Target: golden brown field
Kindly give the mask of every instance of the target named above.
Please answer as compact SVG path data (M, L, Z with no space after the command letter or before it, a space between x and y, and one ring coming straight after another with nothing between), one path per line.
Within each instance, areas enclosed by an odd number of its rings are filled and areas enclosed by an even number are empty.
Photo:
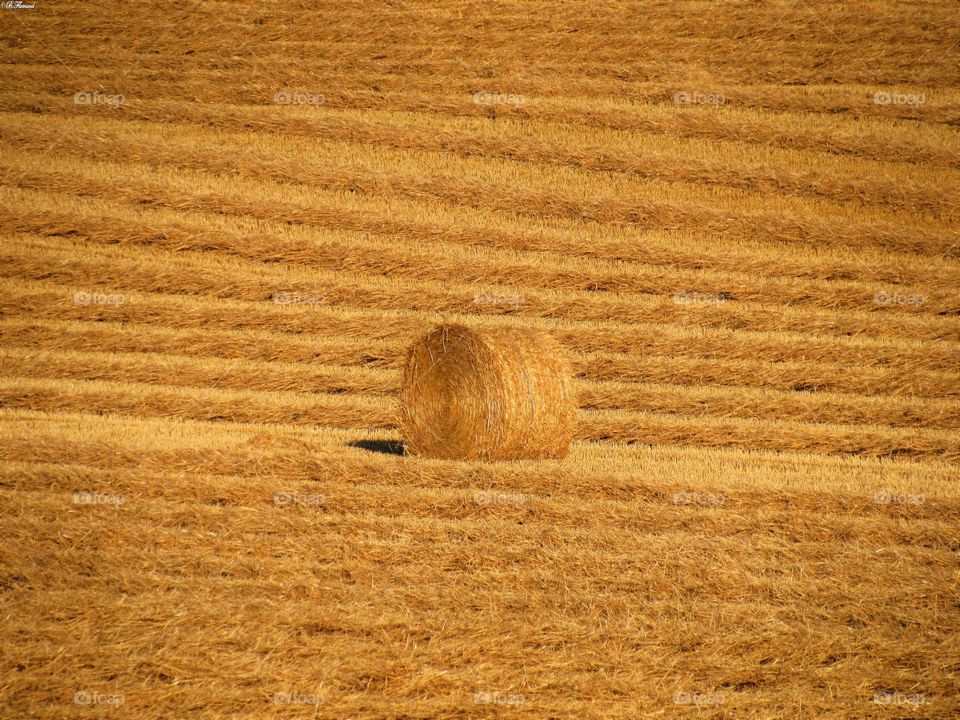
M7 718L705 718L959 718L960 702L960 6L947 0L566 2L490 1L88 3L28 1L0 6L0 490L4 541L0 553L0 716ZM485 463L425 460L401 454L397 401L406 347L438 322L540 328L563 344L576 376L575 444L566 460Z

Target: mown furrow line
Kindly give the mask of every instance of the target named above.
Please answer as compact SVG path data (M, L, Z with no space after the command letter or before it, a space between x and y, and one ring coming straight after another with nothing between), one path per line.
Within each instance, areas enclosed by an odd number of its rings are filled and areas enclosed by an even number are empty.
M0 378L0 406L49 411L93 410L116 414L253 423L303 424L349 428L398 428L397 404L376 397L314 394L308 398L292 393L264 393L249 391L179 388L126 382L37 380L21 377ZM888 428L871 425L827 425L802 422L703 417L690 418L643 412L607 411L578 411L574 438L581 441L725 448L754 449L820 454L854 454L878 457L931 458L954 462L960 458L960 437L948 431Z
M795 86L772 83L751 84L722 82L715 78L709 84L709 92L723 97L725 106L775 114L822 115L825 120L849 119L955 125L960 121L960 99L950 87L925 88L923 103L885 104L874 101L877 92L890 92L890 85L824 83ZM347 74L344 59L317 58L308 69L284 65L270 79L277 88L314 88L337 98L376 87L387 97L409 89L411 77L416 77L418 91L440 97L473 96L481 82L474 76L459 74L463 63L457 60L430 61L384 67L384 63L362 58L350 58ZM172 99L189 89L197 99L209 104L257 104L264 99L264 83L249 83L250 66L246 58L222 58L221 66L214 70L203 67L173 67L166 57L140 57L137 65L125 73L117 90L126 93L136 88L138 100ZM492 85L504 92L523 95L525 99L549 98L556 100L609 103L613 98L629 98L634 105L676 104L675 93L690 91L689 84L681 81L634 79L605 75L556 77L558 72L569 68L544 63L522 74L504 74ZM37 89L48 93L53 82L63 77L63 67L26 48L9 48L0 68L17 72L18 91ZM88 65L89 55L74 53L70 77L78 86L100 80L102 64ZM439 69L438 73L419 71L422 67ZM71 52L60 55L66 63ZM705 92L702 81L696 89ZM174 82L180 92L171 92Z
M412 50L444 57L460 48L495 47L498 56L506 48L538 52L540 62L558 52L567 62L564 67L590 66L591 54L577 51L598 49L621 55L598 56L621 66L649 41L668 46L671 41L728 41L739 48L747 30L762 49L769 43L790 41L799 36L809 41L797 49L811 48L810 54L820 60L820 69L838 70L850 61L824 62L827 47L879 44L889 49L891 27L903 27L902 47L912 49L929 44L931 50L953 39L947 32L958 15L954 8L939 3L918 1L904 6L885 6L883 14L865 12L859 7L845 7L828 19L810 8L759 7L746 16L739 7L693 6L686 8L663 6L655 9L656 23L637 23L639 3L611 2L609 13L600 18L589 3L566 3L548 16L532 15L530 6L512 2L499 2L464 13L464 4L434 5L420 3L376 8L373 15L364 3L343 2L337 15L318 9L277 8L271 16L281 23L283 34L258 31L251 40L282 42L284 47L302 49L309 58L332 46L346 58L367 57L370 44L378 44L391 53ZM200 50L229 56L231 33L222 33L222 25L250 30L250 15L229 2L215 2L191 14L197 23L183 30L192 38L209 37ZM89 29L106 18L118 29L128 19L90 10L65 14L60 29L89 50L101 48L89 39ZM167 15L162 10L156 18L147 12L136 19L161 26ZM719 66L739 61L736 53L716 60ZM78 11L84 7L67 1L63 6ZM822 2L813 5L834 10L833 4ZM129 51L125 46L116 46L114 52ZM552 51L545 58L543 48Z
M118 354L103 352L39 352L29 349L0 348L0 373L37 379L100 380L186 387L282 392L397 396L401 378L399 371L354 367L257 362L247 359L230 361L163 354ZM582 409L641 411L669 414L761 419L765 418L827 424L864 424L939 429L960 429L960 401L887 397L864 398L857 395L758 391L739 388L681 386L670 384L580 381L575 386L578 406Z
M116 270L107 276L84 276L81 284L63 285L47 280L28 281L16 275L14 263L7 274L0 271L0 309L5 314L31 319L128 322L160 325L168 329L261 330L268 326L272 332L294 334L307 333L325 338L362 337L375 346L385 341L407 343L439 322L463 322L478 326L516 325L518 320L506 315L469 315L398 309L371 309L308 304L282 304L218 298L210 295L179 295L123 289L123 302L100 302L96 295L114 299L119 279ZM867 369L878 366L953 372L958 367L957 352L945 343L923 343L891 340L884 343L872 338L821 338L817 336L648 325L603 324L524 317L523 325L544 328L570 350L582 353L675 355L730 360L843 364ZM316 294L320 287L293 287L299 292ZM134 272L133 263L115 269ZM263 293L267 299L282 288ZM929 376L934 379L944 376L937 372ZM51 268L47 276L60 274ZM931 394L919 387L918 394ZM181 273L174 280L186 280ZM947 388L944 396L954 394Z
M123 415L202 420L212 422L305 425L360 429L393 429L397 427L396 408L368 396L323 395L318 393L305 397L295 393L270 393L234 390L185 388L126 382L75 380L63 381L7 376L0 378L0 406L10 408L41 409L48 412L73 411L92 411Z
M960 330L959 318L908 315L897 318L869 313L857 317L839 332L831 316L809 322L807 312L712 301L696 301L697 295L668 298L603 294L585 297L579 292L525 290L511 286L487 288L433 280L414 280L310 268L221 257L215 272L206 261L206 252L183 249L211 235L214 249L218 231L190 230L190 226L167 226L145 219L126 224L121 220L86 220L72 215L43 225L43 235L20 234L0 257L0 277L37 281L50 280L75 286L111 286L117 289L190 295L255 302L270 299L312 306L353 307L459 314L474 317L506 317L593 324L604 329L617 325L629 329L659 323L660 330L694 324L706 330L756 334L782 333L813 342L818 339L842 342L853 336L880 344L917 342L955 354ZM27 232L33 225L6 219L0 209L0 228L12 233ZM140 245L157 244L168 249L124 248L123 238L140 237ZM69 263L64 260L79 253L83 259Z
M63 351L172 354L204 360L216 358L273 363L304 363L344 367L402 369L407 347L401 342L315 337L307 341L290 334L250 330L181 329L128 322L47 320L42 322L16 317L15 312L0 320L0 342L8 347ZM570 353L570 359L576 377L591 382L623 382L740 388L762 388L787 392L825 392L859 396L950 398L960 397L960 374L893 367L860 368L854 376L846 365L834 363L768 362L759 360L682 357L644 352L641 356L612 353Z
M772 113L748 109L718 113L658 104L638 104L585 97L566 97L569 93L558 96L533 98L518 109L493 108L475 103L470 95L490 85L490 81L473 81L471 93L449 95L449 89L441 95L404 88L388 95L365 88L324 93L326 104L332 108L356 110L389 110L459 117L524 117L537 122L686 138L740 143L749 146L816 152L840 157L851 156L881 162L896 162L947 168L960 168L960 162L954 150L957 137L950 123L925 133L913 130L905 120L898 123L896 137L888 137L889 129L879 122L873 127L857 129L852 125L865 125L864 121L854 123L830 122L823 116L815 117L814 128L807 128L803 113ZM41 83L31 92L0 94L0 105L8 112L50 114L69 107L63 96L49 94ZM235 96L222 99L236 102L261 100L265 106L272 107L274 94L283 88L272 82L252 97ZM199 112L179 100L148 99L136 104L142 109L149 103L181 106L188 115ZM270 121L261 119L248 123L248 129L270 130ZM135 110L132 101L124 113L142 113L143 119L160 117L144 109ZM318 80L311 76L303 78L305 87L314 87ZM92 113L88 108L72 108L71 113ZM176 86L176 96L183 94L180 82ZM209 104L222 105L216 95Z
M712 81L708 92L721 96L727 106L763 112L824 116L827 120L838 117L902 123L916 121L931 124L957 125L960 121L960 101L949 87L926 88L923 104L883 104L875 101L876 93L890 93L890 85L835 84L793 86L778 84L734 84ZM271 78L273 93L279 88L318 88L338 101L377 86L380 93L390 97L409 89L411 76L416 76L418 93L428 92L439 97L473 96L480 81L473 77L457 75L462 63L446 63L440 76L427 76L411 67L384 68L383 64L357 58L350 61L351 74L343 73L343 60L316 59L308 70L283 65ZM140 57L138 64L117 80L116 90L137 99L174 99L189 91L198 102L255 105L273 99L264 82L251 83L247 60L230 58L214 71L205 67L173 68L164 57ZM689 91L689 84L675 80L651 81L604 77L566 76L559 80L549 66L542 66L522 75L503 75L491 85L531 99L546 98L585 105L591 102L609 103L612 99L629 98L632 104L676 105L675 94ZM63 77L63 65L38 63L32 51L10 48L5 55L9 62L0 62L0 70L15 71L19 87L49 93L50 84ZM71 63L71 78L79 87L86 81L91 88L102 78L102 64L88 65L89 55L76 52ZM70 52L59 55L67 63Z
M402 573L424 563L433 573L473 573L473 569L455 561L471 553L492 557L484 573L507 573L522 555L555 568L593 566L568 584L570 591L580 594L599 591L598 584L615 576L619 593L635 592L657 581L672 583L703 560L704 551L719 564L738 568L721 581L709 580L718 598L744 600L777 586L781 593L797 598L835 593L840 577L857 578L888 601L904 600L905 589L895 584L866 583L856 558L869 548L874 563L906 568L929 582L942 581L955 573L955 558L949 553L957 539L949 522L917 519L904 534L895 519L813 516L800 525L791 513L756 511L747 516L721 510L677 509L678 518L667 512L662 527L657 521L658 508L636 507L636 517L621 523L585 522L572 525L550 522L549 502L520 511L479 508L471 503L419 497L421 504L404 499L400 489L383 488L384 508L378 512L374 488L356 486L330 498L323 507L237 506L227 496L210 503L133 495L118 507L87 507L72 504L72 495L18 491L0 493L0 505L18 499L35 514L55 514L74 527L100 522L110 515L123 517L116 538L152 536L147 528L153 524L158 542L198 526L216 537L217 553L197 547L179 549L171 560L178 564L174 572L199 576L218 573L234 548L253 542L281 553L291 542L320 560L330 560L349 533L349 553L374 567L392 555L394 571ZM645 560L660 553L661 569L655 581L642 571ZM528 591L556 581L554 577L530 577ZM96 548L71 548L76 557L99 552ZM449 540L472 535L471 549ZM301 559L285 557L273 572ZM905 607L926 606L923 599L914 597ZM423 556L433 556L442 562L422 562ZM275 530L281 517L285 533ZM546 521L537 521L541 509ZM750 559L733 562L744 554Z
M709 83L711 88L735 84L796 84L790 81L801 78L804 84L881 84L885 87L911 84L930 87L923 79L930 73L930 62L917 60L918 49L900 50L886 42L876 53L869 72L852 69L848 61L823 72L823 54L850 53L844 43L793 42L767 38L762 47L744 48L741 41L733 51L728 41L709 38L672 38L666 42L661 35L633 37L618 43L606 37L586 48L556 48L574 56L580 73L571 75L568 65L544 54L540 45L517 44L515 32L488 38L481 44L469 43L478 63L493 63L509 43L509 53L526 71L506 69L497 75L499 81L526 93L536 88L552 96L583 92L598 97L631 97L631 89L651 76L646 72L620 67L612 72L610 65L634 64L635 54L624 57L623 47L636 47L640 42L644 54L655 52L659 63L684 63L692 55L716 57ZM367 43L339 38L335 41L285 41L281 49L261 44L254 56L231 55L236 48L225 49L221 55L208 54L208 61L214 68L250 72L267 64L272 66L270 76L285 81L298 79L305 68L329 79L325 87L375 88L380 92L399 89L401 80L432 88L440 77L455 85L478 82L478 75L462 62L464 35L458 36L450 47L423 42L422 30L408 47L381 36ZM186 80L207 87L201 98L220 98L229 93L240 94L244 81L214 83L194 76ZM13 50L8 59L23 58L23 62L65 62L60 55L46 56L40 47L30 52L25 49ZM169 73L183 63L158 53L149 67ZM927 47L930 57L943 62L942 50L950 41L932 47L926 31L916 44ZM772 59L787 54L791 59L775 72L757 73L758 68L770 65ZM114 51L107 54L119 67L136 64L127 53ZM369 57L371 42L386 51L374 61ZM395 81L378 84L370 75L385 73ZM79 64L90 61L89 52L71 54ZM560 37L582 40L590 36L561 31ZM291 68L288 61L291 51L298 57L297 68ZM78 34L60 41L82 42L86 35ZM676 74L667 74L662 80L676 84ZM939 84L948 88L957 84L946 78ZM180 92L194 96L190 83ZM202 58L197 58L193 70L206 64ZM875 75L878 66L884 66L885 77Z
M307 480L291 481L255 473L260 482L250 483L250 476L177 471L171 472L67 463L9 460L0 462L0 487L20 492L128 494L151 503L162 500L256 510L279 504L309 507L308 497L315 498L314 508L357 511L379 503L370 501L382 495L384 514L426 515L454 519L491 516L496 519L520 516L537 523L582 528L605 526L668 533L727 536L752 533L751 528L735 524L748 522L755 517L780 518L787 527L799 517L816 517L819 527L802 541L831 544L856 541L909 547L902 521L908 519L928 537L931 530L944 531L960 516L960 500L909 493L888 493L880 498L901 496L912 501L900 504L877 502L878 495L822 492L773 493L732 489L721 483L639 483L634 497L624 500L622 486L614 498L600 492L582 495L579 488L536 488L484 484L467 473L455 473L448 484L439 484L405 467L382 478L375 463L336 462L336 473L328 468ZM853 518L869 518L882 533L849 534ZM939 544L949 551L960 537L944 533ZM690 527L690 517L697 517L713 527ZM390 500L396 503L401 493L407 493L407 502L390 510ZM821 533L832 524L836 532L826 536ZM358 494L365 502L347 502ZM368 482L344 478L376 478ZM917 548L918 552L929 556L930 550Z
M34 379L101 380L170 386L266 392L293 392L305 397L318 393L328 395L353 394L376 396L396 396L399 391L401 372L391 369L282 362L261 362L246 358L227 360L214 356L200 358L163 353L115 353L101 351L44 351L26 347L6 346L0 349L0 372Z
M481 247L493 246L516 251L553 251L560 255L645 263L698 270L724 269L766 276L777 274L819 280L858 280L901 283L926 282L953 288L957 262L942 258L934 262L917 255L859 248L855 253L842 247L809 249L742 237L735 247L720 247L706 252L703 240L712 238L699 227L695 234L665 233L660 229L644 233L640 244L635 231L616 225L600 226L555 218L549 227L528 218L499 215L491 226L488 213L430 198L367 196L331 190L337 208L312 213L312 221L334 227L402 234ZM44 152L52 148L84 150L84 156L110 157L122 162L174 164L178 169L229 175L243 174L258 181L266 178L281 183L295 183L316 190L318 177L303 163L278 162L276 154L241 154L223 147L223 133L218 134L217 158L199 162L197 158L207 152L205 145L194 143L174 152L171 145L183 145L187 138L159 134L163 126L138 125L136 139L126 140L128 124L103 123L101 118L84 118L89 129L81 131L74 125L52 131L44 126L31 127L29 132L18 132L9 127L0 128L0 136L18 147ZM104 130L120 136L114 142L106 143L102 136ZM432 216L450 217L451 223L422 220ZM246 150L254 138L262 142L263 136L250 135L243 144ZM153 141L148 142L142 134L149 134ZM391 208L384 218L384 206ZM40 139L45 144L33 146Z
M716 207L716 201L675 199L664 189L661 200L637 189L620 191L603 184L588 195L580 191L531 189L526 182L424 171L421 164L415 173L407 169L409 163L381 163L385 168L331 161L330 166L301 168L315 186L373 196L429 198L482 210L520 216L620 224L651 229L708 233L727 240L758 238L787 245L808 245L812 243L842 248L861 247L960 259L960 236L947 225L936 227L887 219L882 222L848 218L841 213L832 218L822 209L800 213L794 209L738 209L743 200ZM259 157L249 151L239 151L230 159L220 150L216 153L179 147L170 142L163 146L136 144L102 137L89 139L99 155L142 162L167 163L186 168L225 173L244 173L259 178L258 164L277 165L275 158ZM1 137L21 145L38 141L29 130L5 129ZM80 139L59 137L66 153L81 153ZM360 143L357 150L362 154L368 150Z
M952 430L960 429L960 406L948 401L927 399L908 402L890 397L868 399L857 395L808 392L783 392L691 386L668 384L605 382L578 385L578 406L585 410L615 410L652 412L666 414L797 421L811 423L850 425L874 424L895 427L906 427Z
M548 164L584 171L624 174L661 181L718 185L754 192L819 197L844 205L860 203L907 211L928 213L935 217L955 217L960 207L956 188L917 184L904 179L896 183L876 178L862 178L812 170L798 171L790 166L752 163L707 161L697 157L646 151L610 141L598 146L585 138L574 144L531 137L520 125L509 135L499 123L497 132L483 125L469 127L453 122L427 124L417 115L402 118L402 124L345 116L343 111L317 110L313 117L281 116L260 106L212 105L213 101L170 108L167 101L145 100L139 92L137 105L124 108L124 116L147 121L197 125L235 131L262 130L344 142L376 144L395 149L454 153L458 156L520 161L531 165ZM62 102L52 109L58 117L69 116L78 110Z
M880 457L938 458L953 462L960 459L960 435L951 431L885 429L871 426L828 425L782 421L705 417L699 417L693 422L688 418L646 412L604 411L579 411L575 438L585 441L648 445L652 444L749 449L761 447L777 451L822 454L850 454Z
M473 314L496 314L604 323L687 325L756 332L785 332L826 336L867 336L878 339L960 341L960 294L939 294L934 300L947 307L935 316L925 313L897 313L904 299L913 305L926 305L926 295L886 289L861 298L862 312L802 309L749 301L741 302L728 293L709 294L700 290L677 290L669 297L647 293L588 293L576 290L531 288L523 285L503 284L495 264L473 263L479 269L456 283L443 282L464 265L433 260L424 267L401 249L393 261L389 250L379 253L374 242L366 253L346 241L331 244L327 262L311 252L318 242L305 245L293 239L274 243L233 224L222 227L203 226L197 216L174 215L171 211L147 211L91 201L71 212L52 212L46 208L62 203L43 197L36 210L0 212L0 232L22 236L11 246L15 253L30 234L30 258L23 258L22 278L45 279L44 262L62 252L65 227L71 247L85 244L105 247L103 253L86 252L88 273L105 261L131 261L134 249L141 247L138 275L144 279L142 289L183 292L183 287L157 285L154 277L171 264L191 265L194 292L241 299L260 299L271 294L263 284L251 294L239 289L255 279L262 283L272 280L274 289L293 283L298 289L324 287L324 302L459 312ZM217 274L231 279L234 290L224 294L203 261L206 253L219 253L233 260ZM415 289L417 302L403 302L401 296ZM0 263L17 263L16 255L9 253ZM98 214L79 214L86 207L97 208ZM377 298L363 297L371 288L377 288ZM197 284L202 276L208 278L207 286ZM127 256L113 252L118 247L127 251Z
M59 229L74 218L68 213L51 209L53 203L41 193L55 193L142 206L242 218L255 217L274 224L272 233L218 232L214 227L176 220L174 225L151 221L148 238L137 225L139 214L131 214L125 206L110 206L114 213L94 226L127 224L122 241L131 244L148 242L155 247L173 245L179 250L222 252L257 262L279 262L345 271L424 279L444 279L456 273L464 282L529 286L550 290L671 294L682 303L687 293L715 297L717 304L728 299L747 302L805 305L827 309L896 311L913 315L960 315L960 293L937 288L922 294L922 302L906 304L892 302L894 297L920 297L904 288L839 281L804 281L721 272L687 272L646 266L600 265L593 270L588 262L575 263L565 258L536 256L518 261L514 252L486 249L480 251L434 240L412 246L403 235L398 242L389 233L370 240L368 232L382 233L366 224L368 216L355 225L355 231L336 231L304 237L290 230L291 224L323 227L344 226L342 210L337 204L321 205L260 181L260 198L205 191L198 193L180 177L177 188L150 180L137 182L129 178L131 168L125 167L123 184L109 178L121 168L99 165L95 175L30 170L17 163L12 166L0 165L0 183L32 193L31 211L9 211L0 216L6 231L43 233L52 225ZM830 315L830 327L843 334L842 322L850 314ZM898 332L897 321L888 322L890 332ZM780 330L792 329L786 318ZM877 298L889 299L889 304L877 302ZM196 181L211 181L205 174ZM158 240L156 228L165 230ZM197 237L193 244L185 234Z
M802 112L785 126L783 117L769 118L766 113L746 111L733 117L715 113L693 112L679 113L672 107L597 102L575 103L549 98L526 104L522 109L522 116L538 122L559 124L717 141L741 143L748 146L767 147L823 153L839 157L850 156L882 162L888 161L957 169L960 165L956 152L956 134L950 131L952 122L932 138L890 138L880 130L858 132L852 128L837 128L828 133L802 126ZM390 110L470 117L508 115L510 111L477 107L470 97L441 98L425 93L397 92L385 100L379 93L358 91L330 101L333 107L362 110ZM9 108L15 111L36 111L37 101L21 102Z
M632 354L593 352L574 358L574 368L579 377L596 380L726 386L731 387L759 387L782 391L835 392L859 395L881 395L939 397L960 397L960 373L917 370L893 365L858 366L854 375L848 365L826 361L807 361L803 359L765 361L742 357L723 357L720 353L704 358L651 354Z
M882 491L892 495L920 495L950 504L956 496L955 465L945 462L794 453L782 454L756 449L746 450L623 446L575 441L566 461L480 464L399 456L400 435L390 430L377 431L375 443L366 430L232 423L99 414L82 411L50 412L18 408L0 408L7 429L0 442L8 458L26 462L65 463L101 467L103 457L110 457L110 467L151 471L263 477L298 483L348 476L360 478L372 474L388 483L437 487L482 487L497 491L514 491L553 496L561 492L582 497L616 499L626 502L658 500L668 491L728 493L783 509L808 501L858 513ZM884 505L885 512L914 511L917 503ZM697 471L707 464L709 472Z
M334 118L325 118L320 122L312 123L315 136L342 141L371 143L404 150L420 150L452 153L467 157L496 158L535 164L552 164L597 172L623 173L656 180L726 186L755 192L818 196L843 204L859 202L914 212L918 211L953 217L960 207L955 197L942 190L928 189L906 193L904 188L878 181L868 189L863 182L808 172L802 175L781 167L772 172L761 166L732 166L651 154L644 155L628 149L611 145L579 147L522 137L498 135L471 135L460 129L456 131Z

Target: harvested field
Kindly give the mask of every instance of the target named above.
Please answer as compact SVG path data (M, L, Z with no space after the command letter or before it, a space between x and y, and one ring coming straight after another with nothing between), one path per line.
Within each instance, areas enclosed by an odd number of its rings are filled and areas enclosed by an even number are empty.
M960 6L928 0L656 2L230 2L36 3L0 5L0 493L5 541L0 552L0 716L14 718L527 718L948 719L960 714ZM556 339L573 371L573 443L564 459L487 462L429 459L404 452L398 408L408 347L439 323L497 334L528 327Z

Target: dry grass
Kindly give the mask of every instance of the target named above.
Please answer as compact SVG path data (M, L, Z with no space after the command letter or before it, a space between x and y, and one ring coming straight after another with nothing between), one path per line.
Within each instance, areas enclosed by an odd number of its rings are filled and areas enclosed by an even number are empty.
M124 8L72 1L1 10L0 260L0 713L5 717L625 718L955 718L960 716L960 235L960 10L946 2L593 2L363 3L139 2ZM404 454L400 408L407 348L436 325L461 327L471 337L554 337L571 365L563 459L474 462ZM538 419L518 414L508 429L516 447L552 434ZM274 104L281 90L324 96L320 105ZM123 104L75 103L76 92L123 94ZM500 360L531 361L534 347L507 346ZM722 104L676 104L676 93L724 98ZM477 104L475 92L501 93L523 101Z

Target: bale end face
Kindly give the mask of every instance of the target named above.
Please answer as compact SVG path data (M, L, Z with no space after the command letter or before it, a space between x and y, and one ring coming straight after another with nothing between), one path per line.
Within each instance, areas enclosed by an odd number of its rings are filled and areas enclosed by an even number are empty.
M575 407L571 373L563 348L549 335L527 328L472 328L462 325L438 325L410 348L401 389L401 425L407 453L428 458L475 460L553 459L565 457L572 439Z

